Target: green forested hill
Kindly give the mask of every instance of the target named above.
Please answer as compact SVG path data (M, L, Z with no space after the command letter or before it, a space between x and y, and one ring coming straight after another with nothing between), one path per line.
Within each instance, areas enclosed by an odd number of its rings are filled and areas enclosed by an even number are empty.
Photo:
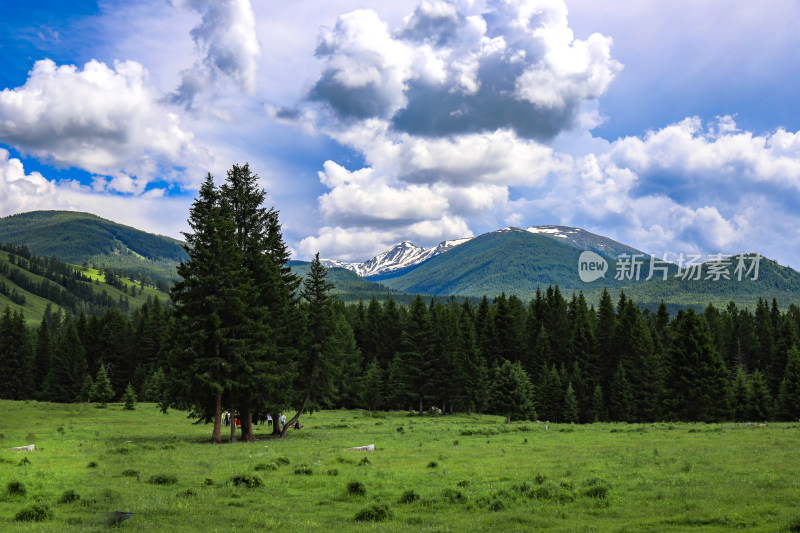
M149 233L109 221L92 214L66 211L36 211L0 218L0 242L26 246L33 254L42 257L54 256L66 263L103 266L148 277L153 281L160 280L168 282L175 278L175 265L186 257L180 242L174 239Z

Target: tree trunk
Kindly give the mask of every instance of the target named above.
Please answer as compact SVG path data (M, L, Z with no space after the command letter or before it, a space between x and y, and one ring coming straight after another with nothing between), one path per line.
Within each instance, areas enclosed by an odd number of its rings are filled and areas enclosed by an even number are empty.
M421 393L419 396L419 416L422 416L423 414L423 397Z
M213 429L211 442L215 444L221 443L221 422L222 418L221 403L221 394L219 391L216 395L215 406L214 421L214 425Z
M294 424L300 417L303 413L305 409L310 398L310 394L307 394L301 407L293 417L289 420L280 433L281 438L285 437L286 432L288 428Z
M255 442L256 439L254 435L253 424L252 410L248 408L242 422L242 440L246 442Z
M233 443L237 441L236 432L236 415L235 411L231 410L230 415L230 424L231 430L230 439L229 443Z
M280 414L272 414L272 435L275 437L280 437L282 432L280 426Z

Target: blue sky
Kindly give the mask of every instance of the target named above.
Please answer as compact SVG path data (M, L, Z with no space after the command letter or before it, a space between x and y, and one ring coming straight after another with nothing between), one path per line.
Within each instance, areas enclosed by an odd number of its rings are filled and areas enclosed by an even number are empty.
M513 225L560 224L578 226L656 254L757 252L800 269L800 106L795 102L800 66L800 3L787 1L733 2L720 0L655 2L621 1L603 4L586 0L441 0L252 2L248 0L83 0L9 4L0 23L0 216L38 209L80 209L152 232L180 237L197 187L209 170L220 182L231 164L249 162L281 215L287 240L300 259L320 251L323 257L362 261L404 239L424 246Z

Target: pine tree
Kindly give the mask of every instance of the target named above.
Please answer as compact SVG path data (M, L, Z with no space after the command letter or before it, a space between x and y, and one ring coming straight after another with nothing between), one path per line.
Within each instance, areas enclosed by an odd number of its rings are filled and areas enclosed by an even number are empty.
M61 331L54 350L52 362L44 384L45 391L44 396L46 400L56 402L71 402L77 400L87 373L87 364L85 354L73 322L68 320Z
M601 387L598 383L594 389L591 402L591 406L589 414L592 422L604 422L608 420L608 415L605 406L605 401L603 392Z
M679 312L667 363L667 376L665 390L670 416L675 419L686 421L704 421L708 422L722 420L727 414L727 370L721 358L711 342L704 320L691 309L686 312Z
M787 362L786 367L777 398L776 413L778 419L786 421L797 421L800 417L800 350L794 345L787 353Z
M93 398L94 391L95 385L91 375L87 374L82 385L78 396L77 401L84 402L91 402Z
M371 361L368 365L366 370L362 392L362 400L369 411L374 411L381 405L381 401L384 395L383 382L383 374L376 361Z
M409 394L418 405L419 416L423 414L425 400L430 397L433 380L430 370L431 362L431 347L430 343L431 333L430 319L428 309L419 294L413 301L410 307L405 329L403 333L403 352L399 354L402 365L403 379Z
M106 407L107 402L112 399L114 395L114 391L106 370L105 366L101 361L94 383L92 398L99 402L99 407Z
M611 420L616 421L633 422L634 394L631 385L627 378L625 368L620 361L612 382L609 404L609 415Z
M33 364L34 352L23 314L17 311L11 312L7 306L4 313L0 317L0 398L14 400L28 399L33 396Z
M125 392L122 398L125 410L134 410L137 400L135 392L129 383L126 388Z
M733 420L739 422L745 421L748 416L748 390L750 387L749 379L743 366L740 364L737 368L733 383L730 388L730 397L729 401L730 409L730 415Z
M579 420L579 411L578 402L571 382L570 382L565 392L565 405L563 417L564 422L571 423L577 423Z
M758 369L751 374L748 390L747 408L748 412L747 419L757 421L766 421L772 419L773 404L773 400L766 381L762 373Z
M505 360L502 365L499 367L492 385L491 395L493 408L496 412L506 417L506 423L510 423L512 419L519 420L533 420L537 418L533 405L533 388L528 377L520 363L512 363Z

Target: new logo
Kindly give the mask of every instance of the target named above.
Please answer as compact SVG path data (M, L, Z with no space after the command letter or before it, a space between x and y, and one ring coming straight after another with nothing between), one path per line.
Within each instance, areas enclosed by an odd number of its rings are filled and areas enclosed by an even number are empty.
M592 251L583 251L580 255L578 262L580 280L587 283L592 282L604 276L608 268L608 263L603 257Z

